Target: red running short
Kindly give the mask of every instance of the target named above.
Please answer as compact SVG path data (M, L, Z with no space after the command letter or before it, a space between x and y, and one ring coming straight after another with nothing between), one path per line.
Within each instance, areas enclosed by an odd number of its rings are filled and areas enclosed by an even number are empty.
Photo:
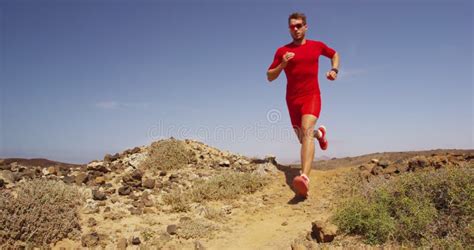
M311 114L319 118L321 109L321 98L320 94L310 94L308 95L286 98L289 113L291 121L293 128L301 128L302 116L305 114Z

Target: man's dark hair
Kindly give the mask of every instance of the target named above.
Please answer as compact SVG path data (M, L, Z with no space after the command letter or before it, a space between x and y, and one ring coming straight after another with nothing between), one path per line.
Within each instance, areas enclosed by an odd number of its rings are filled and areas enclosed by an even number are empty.
M294 12L296 13L292 13L289 17L288 20L288 24L290 24L290 20L293 19L300 19L302 20L304 25L306 25L306 18L305 14L298 12Z

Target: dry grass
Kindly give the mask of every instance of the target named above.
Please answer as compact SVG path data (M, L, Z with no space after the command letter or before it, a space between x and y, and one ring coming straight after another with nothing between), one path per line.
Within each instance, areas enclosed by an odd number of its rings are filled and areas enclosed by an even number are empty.
M346 183L353 186L344 188L348 193L347 198L338 208L332 220L345 232L364 236L367 243L374 244L383 243L389 240L420 246L426 246L438 248L453 247L463 248L474 244L474 236L472 224L474 217L474 166L449 168L420 172L409 172L389 180L381 180L363 185L354 183L360 180L352 174L353 180Z
M0 193L0 245L4 245L15 246L22 242L31 245L44 245L56 242L64 238L76 239L80 234L80 227L78 213L78 209L81 200L79 191L73 186L68 186L62 182L42 179L36 179L21 183L14 189L18 195L16 197L5 192Z
M174 191L164 196L164 202L172 207L172 212L187 212L190 208L189 204L192 202L202 203L207 201L230 200L237 199L243 195L251 194L263 188L269 182L268 178L249 173L227 172L227 173L214 176L207 180L198 180L191 189L183 192L179 191Z
M188 197L185 192L179 191L173 191L163 196L163 200L166 204L171 205L171 210L174 212L187 212L191 209L189 204L190 202Z
M180 222L178 226L177 235L182 238L189 239L194 238L196 239L208 237L212 237L213 233L214 232L219 229L219 227L210 222L203 219L198 220L194 220L190 219L192 220L187 220Z
M222 222L226 221L227 217L226 217L224 212L222 209L216 208L209 206L207 206L205 207L204 216L206 219L218 222Z
M189 194L192 201L197 202L219 200L227 200L239 198L242 195L251 194L264 187L268 182L267 178L249 173L230 172L212 177L208 180L198 180Z
M187 164L195 162L195 156L193 152L186 147L186 143L182 141L171 138L171 139L162 140L153 142L149 148L148 156L146 160L141 165L143 168L151 170L155 172L163 170L167 170L178 169L184 168Z

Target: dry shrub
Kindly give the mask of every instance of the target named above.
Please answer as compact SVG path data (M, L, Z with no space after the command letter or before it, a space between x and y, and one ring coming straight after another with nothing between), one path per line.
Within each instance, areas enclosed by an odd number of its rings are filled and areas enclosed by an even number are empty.
M174 212L187 212L190 210L189 199L185 193L180 191L173 191L169 193L168 193L163 196L163 201L167 204L171 205L171 211Z
M421 246L426 246L438 248L451 247L463 247L472 246L474 242L472 225L474 216L474 166L456 167L422 172L406 173L389 180L366 184L365 187L358 185L359 193L348 197L338 208L332 220L344 231L348 233L363 235L368 243L373 244L383 243L389 240Z
M268 178L249 173L230 172L212 177L208 180L198 180L189 194L192 201L199 202L203 201L222 200L236 199L243 195L251 194L264 187L268 182Z
M186 167L186 165L195 161L195 157L194 152L187 148L186 143L182 141L173 138L169 139L153 142L149 148L147 159L143 162L141 166L145 168L156 172L157 171L165 170L180 169Z
M181 221L178 227L177 234L178 236L187 239L194 238L198 238L212 237L213 233L217 230L219 229L219 227L208 221L204 220L189 220Z
M212 207L210 206L206 206L204 212L204 216L206 219L218 222L225 222L227 219L226 215L225 217L225 212L221 209Z
M45 245L56 242L64 238L77 239L81 230L79 222L78 209L82 197L75 186L68 186L62 182L42 179L35 179L18 184L16 190L17 196L4 192L0 193L0 245L7 245L14 246L24 242L30 245Z
M207 180L198 180L189 191L174 191L168 194L163 197L165 203L172 206L172 212L186 212L190 210L190 203L195 202L200 203L208 201L228 200L237 199L243 195L251 194L263 188L269 182L269 178L266 177L244 172L245 173L233 172L230 171L220 175L214 176Z

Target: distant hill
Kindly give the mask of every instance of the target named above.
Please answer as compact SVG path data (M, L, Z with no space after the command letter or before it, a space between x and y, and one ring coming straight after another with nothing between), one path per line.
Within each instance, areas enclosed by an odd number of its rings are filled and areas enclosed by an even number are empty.
M365 163L369 161L373 158L381 160L393 161L398 160L402 160L410 158L414 156L420 155L429 156L435 154L449 154L447 153L456 154L474 154L474 149L461 150L457 149L434 149L436 150L416 151L394 152L380 152L357 156L353 157L333 158L327 159L330 157L322 156L321 158L317 158L312 164L313 169L317 169L322 170L332 169L340 167L347 167L360 165ZM296 167L301 163L297 163L291 164L292 167Z
M45 167L54 166L73 167L79 167L84 166L86 165L78 164L74 164L55 161L50 160L43 158L33 158L29 159L23 158L6 158L4 159L0 159L0 165L8 165L12 163L17 162L17 164L24 166L32 166Z

